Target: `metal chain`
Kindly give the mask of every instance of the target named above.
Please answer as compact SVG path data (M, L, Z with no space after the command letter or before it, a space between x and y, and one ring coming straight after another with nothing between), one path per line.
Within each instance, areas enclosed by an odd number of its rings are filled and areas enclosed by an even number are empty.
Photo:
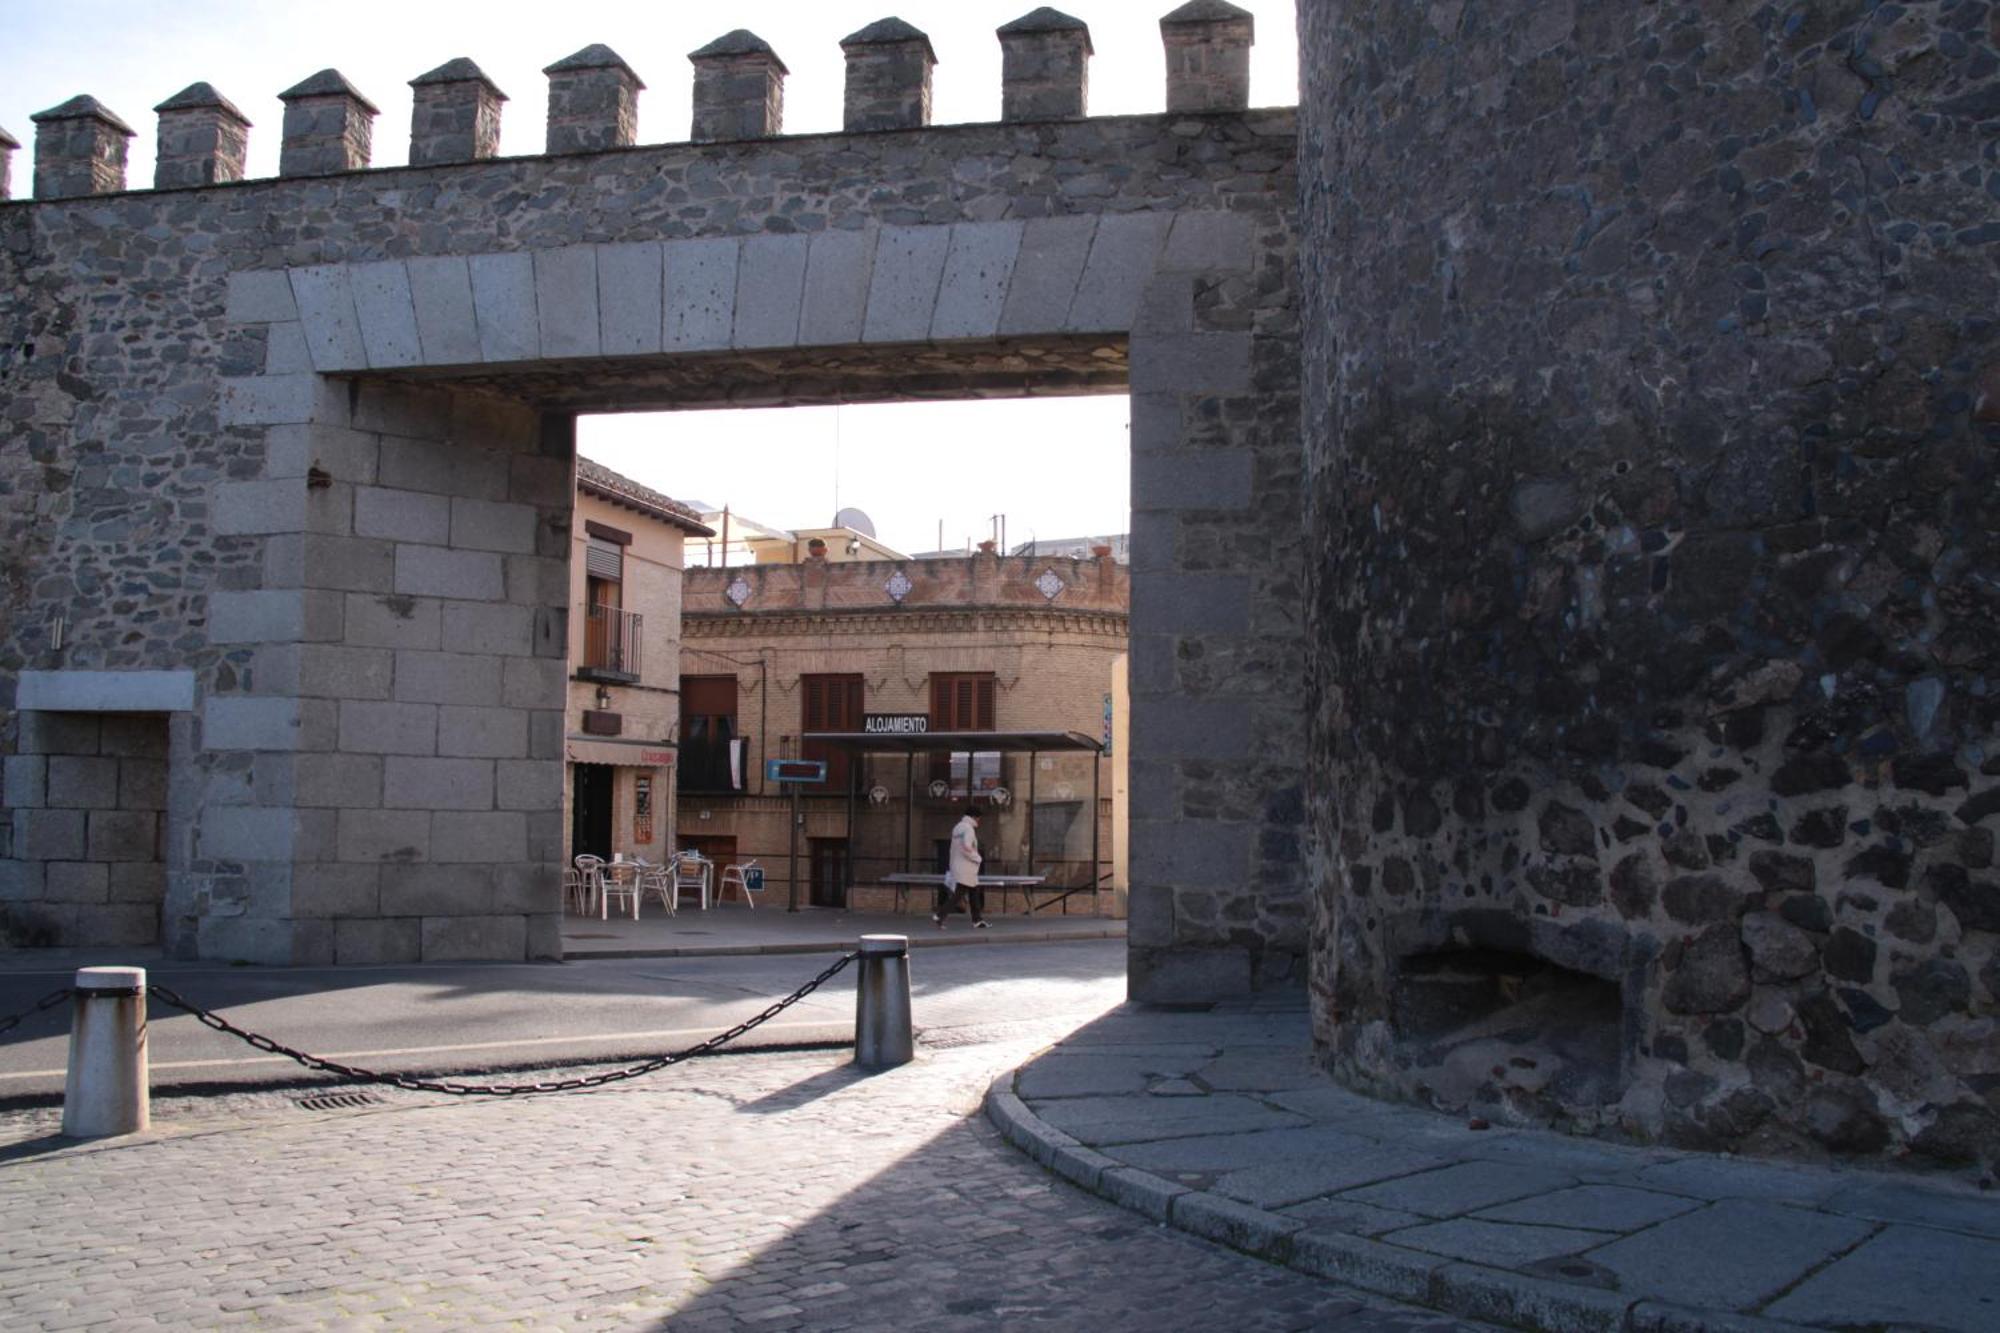
M838 959L812 980L752 1018L698 1044L624 1068L566 1079L524 1084L475 1084L429 1081L405 1075L373 1071L305 1053L236 1026L220 1016L191 1003L166 986L152 985L149 992L170 1006L185 1011L210 1028L236 1037L258 1050L288 1058L308 1068L363 1082L391 1085L409 1091L438 1093L456 1096L512 1096L588 1089L643 1076L689 1059L710 1054L804 999L860 956L853 951Z
M49 993L28 1009L16 1014L0 1019L0 1035L4 1035L11 1031L26 1019L49 1009L71 997L74 987L66 986Z

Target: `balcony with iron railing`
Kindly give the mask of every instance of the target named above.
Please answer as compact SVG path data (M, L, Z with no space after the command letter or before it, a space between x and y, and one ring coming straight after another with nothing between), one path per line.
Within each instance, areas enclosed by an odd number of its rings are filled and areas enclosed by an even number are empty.
M642 669L643 617L637 613L627 613L614 606L594 604L588 608L585 625L583 655L575 673L580 679L632 685L640 680Z

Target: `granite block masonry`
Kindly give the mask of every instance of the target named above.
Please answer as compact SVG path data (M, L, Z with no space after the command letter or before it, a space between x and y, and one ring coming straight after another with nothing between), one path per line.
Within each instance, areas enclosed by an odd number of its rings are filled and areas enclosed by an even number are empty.
M1708 1147L1992 1166L2000 1156L2000 875L2000 628L1993 593L2000 556L2000 331L1992 135L2000 104L2000 39L1983 6L1602 7L1521 2L1482 6L1302 5L1305 375L1309 491L1315 1039L1347 1082L1487 1116Z
M1134 626L1170 666L1141 685L1151 716L1217 717L1230 737L1186 737L1163 725L1132 740L1160 803L1147 813L1205 852L1133 887L1153 925L1132 966L1140 994L1199 999L1204 986L1296 985L1307 950L1296 691L1304 647L1287 606L1300 577L1297 512L1292 113L924 126L920 81L900 82L894 131L779 138L775 83L724 84L741 115L714 144L634 144L636 79L615 52L592 47L551 67L550 155L483 158L482 84L469 60L418 77L413 166L361 172L354 92L331 71L303 89L340 113L325 125L328 174L0 207L0 369L10 388L0 460L0 573L13 613L0 633L0 697L18 704L4 739L16 758L57 755L61 792L107 791L88 728L117 704L147 703L170 736L147 921L172 954L286 963L548 955L558 951L566 585L575 414L602 409L910 396L1146 391L1149 452L1136 477L1148 526L1207 580L1196 598L1153 598ZM126 875L134 821L48 803L52 758L6 782L14 834L6 890L49 944L99 939L77 900ZM124 675L187 682L185 696L103 686ZM757 64L762 44L735 33L713 47ZM1224 738L1255 765L1211 763ZM1211 465L1228 484L1204 490L1186 478Z

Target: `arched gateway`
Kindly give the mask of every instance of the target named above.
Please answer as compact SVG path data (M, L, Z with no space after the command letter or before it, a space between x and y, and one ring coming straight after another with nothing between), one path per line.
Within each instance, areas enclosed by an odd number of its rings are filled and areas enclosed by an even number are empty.
M781 63L746 33L697 51L696 136L730 141L631 147L635 76L601 46L551 66L550 154L495 161L498 93L468 60L418 78L411 167L363 171L373 107L332 70L289 90L281 178L241 182L242 117L204 84L162 107L160 189L123 191L124 126L87 97L38 117L35 202L0 205L0 363L9 401L0 491L6 567L5 678L18 721L5 796L15 821L2 910L17 936L85 944L161 940L176 955L316 963L557 955L567 541L578 411L1130 390L1133 410L1134 987L1167 999L1214 996L1302 970L1307 916L1301 862L1296 335L1293 307L1294 113L1245 110L1247 23L1195 13L1166 27L1171 50L1192 54L1163 115L1081 119L1082 25L1042 20L1005 29L1008 123L928 128L929 44L908 25L878 24L848 40L850 133L773 138Z

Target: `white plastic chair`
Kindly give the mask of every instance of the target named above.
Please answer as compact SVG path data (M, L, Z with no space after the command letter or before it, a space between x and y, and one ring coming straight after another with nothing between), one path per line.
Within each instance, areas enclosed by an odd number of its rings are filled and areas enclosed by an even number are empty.
M574 865L582 887L582 912L587 915L594 908L599 909L602 917L603 893L603 859L593 854L579 854L574 859Z
M590 896L581 871L573 866L562 869L561 876L565 911L574 912L580 915L587 914L590 904Z
M754 897L748 885L746 871L758 867L758 861L754 858L746 862L730 864L723 869L715 894L715 900L718 906L723 901L729 888L733 886L739 890L746 905L754 910Z
M638 875L639 890L641 897L650 892L656 895L670 916L677 914L677 894L673 881L672 869L668 865L651 863L640 859Z
M674 893L677 900L683 889L692 888L696 891L700 910L707 910L710 904L711 873L714 864L694 853L682 853L674 861Z

